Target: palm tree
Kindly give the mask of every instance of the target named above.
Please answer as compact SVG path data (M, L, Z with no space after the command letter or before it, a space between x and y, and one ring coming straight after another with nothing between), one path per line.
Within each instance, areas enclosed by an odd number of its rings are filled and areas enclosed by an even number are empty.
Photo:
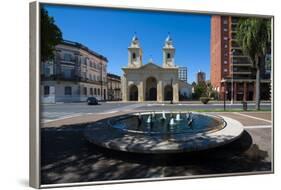
M270 19L262 18L240 18L237 27L237 39L238 43L242 49L243 53L249 57L256 71L256 90L255 88L256 94L256 110L260 110L260 71L265 61L265 57L270 47L271 39L271 23Z

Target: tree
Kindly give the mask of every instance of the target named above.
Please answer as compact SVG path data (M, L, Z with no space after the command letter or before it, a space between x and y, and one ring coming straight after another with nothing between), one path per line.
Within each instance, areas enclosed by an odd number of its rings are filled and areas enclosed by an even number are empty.
M261 68L265 61L265 57L271 42L271 24L270 19L260 18L248 18L246 19L240 19L238 23L237 30L237 39L238 43L242 49L243 53L249 57L256 71L256 109L259 110L260 108L260 72Z
M197 84L194 88L194 98L196 98L196 99L201 97L203 96L207 96L207 89L205 83L201 83Z
M62 33L56 24L53 17L49 16L47 10L43 8L41 8L41 15L40 19L41 29L40 27L41 33L41 60L42 62L50 60L54 58L54 54L55 46L61 42L62 40Z

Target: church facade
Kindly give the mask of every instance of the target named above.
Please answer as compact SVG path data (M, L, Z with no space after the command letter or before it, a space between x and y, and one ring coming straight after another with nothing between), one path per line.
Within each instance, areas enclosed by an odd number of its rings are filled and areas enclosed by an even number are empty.
M122 101L137 101L141 102L146 101L155 101L160 102L173 100L173 102L179 102L179 87L178 68L175 64L175 50L171 37L169 36L166 38L163 49L163 61L162 66L156 64L150 59L147 64L142 64L142 49L139 42L138 38L134 36L128 49L128 66L123 68L122 69L124 73L122 80Z

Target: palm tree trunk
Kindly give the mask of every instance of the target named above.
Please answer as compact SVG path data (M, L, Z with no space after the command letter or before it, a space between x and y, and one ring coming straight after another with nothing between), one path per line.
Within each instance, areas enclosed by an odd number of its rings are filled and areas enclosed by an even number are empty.
M256 110L260 110L260 61L258 57L256 60L257 61L256 64L257 62L256 67L256 87L255 91L256 89L256 94L255 98L256 100L256 104L255 106Z

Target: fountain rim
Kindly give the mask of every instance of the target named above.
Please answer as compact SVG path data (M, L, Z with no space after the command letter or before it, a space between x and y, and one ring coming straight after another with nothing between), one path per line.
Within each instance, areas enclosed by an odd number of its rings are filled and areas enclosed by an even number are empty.
M227 122L227 126L223 129L212 133L191 135L183 137L177 134L175 135L176 141L172 141L168 139L155 138L151 136L147 135L139 134L128 134L124 135L124 133L110 127L109 128L102 125L96 126L90 125L86 127L84 131L84 135L87 140L95 145L111 150L114 150L123 152L127 152L145 154L168 154L188 152L200 151L217 147L230 143L237 139L241 136L244 131L243 125L238 121L234 119L224 116L221 117Z

